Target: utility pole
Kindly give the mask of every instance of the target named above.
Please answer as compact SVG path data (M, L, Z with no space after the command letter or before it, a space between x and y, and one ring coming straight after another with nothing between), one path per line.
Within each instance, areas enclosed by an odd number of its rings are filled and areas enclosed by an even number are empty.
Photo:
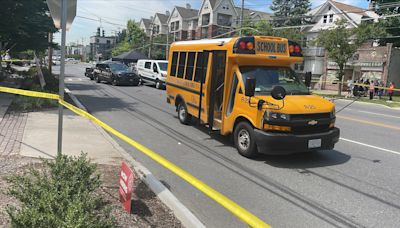
M168 60L169 50L169 26L167 26L168 28L166 40L166 60Z
M240 25L240 31L239 35L242 36L243 18L244 20L244 0L242 0L241 3L241 10Z
M48 69L51 76L52 72L52 67L53 61L52 63L53 50L52 46L53 40L53 33L50 32L48 35L49 46L48 49Z
M153 40L154 29L153 25L155 24L151 24L152 27L150 37L150 42L148 54L148 58L151 59L151 54L152 50Z
M65 63L65 52L66 34L67 12L67 0L62 0L61 11L62 11L61 16L61 28L62 32L61 39L61 63L60 67L59 84L59 96L62 101L64 98L64 85ZM59 103L59 109L58 130L58 139L57 152L58 156L61 156L62 152L62 140L63 118L63 105Z

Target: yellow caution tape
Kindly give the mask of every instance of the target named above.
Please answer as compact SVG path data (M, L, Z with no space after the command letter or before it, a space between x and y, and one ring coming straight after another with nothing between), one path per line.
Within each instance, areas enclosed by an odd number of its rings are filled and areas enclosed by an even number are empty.
M59 95L55 94L40 92L26 90L18 89L13 88L5 87L0 86L0 92L2 92L16 94L27 96L44 98L57 100L59 99Z
M137 149L151 158L192 185L199 190L224 207L243 221L252 227L270 227L270 226L231 200L212 188L189 173L182 169L163 157L144 146L123 134L117 131L105 123L101 121L92 115L62 100L58 102L75 113L88 119L100 126L107 131L116 136Z
M137 149L151 158L175 174L180 177L228 210L251 227L262 227L269 228L270 226L260 219L228 198L212 188L189 173L174 164L165 158L139 143L114 129L94 116L81 109L78 108L61 99L60 100L58 95L54 94L15 89L4 87L0 87L0 92L12 93L21 95L51 99L56 99L60 104L77 114L90 120L112 134L116 136Z

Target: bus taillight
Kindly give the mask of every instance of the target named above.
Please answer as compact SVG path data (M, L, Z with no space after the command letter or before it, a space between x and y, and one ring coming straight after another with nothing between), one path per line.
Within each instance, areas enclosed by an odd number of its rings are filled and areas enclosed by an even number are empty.
M236 42L234 46L234 53L247 54L255 54L255 49L254 51L255 43L254 45L255 40L254 37L240 37Z
M297 43L289 40L288 42L289 46L289 52L290 56L300 57L304 56L302 54L302 50L300 45Z

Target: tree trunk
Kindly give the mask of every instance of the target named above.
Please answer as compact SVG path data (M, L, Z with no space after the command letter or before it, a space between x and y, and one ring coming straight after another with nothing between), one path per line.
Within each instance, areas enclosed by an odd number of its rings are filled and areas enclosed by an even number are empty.
M343 81L342 83L343 75L344 64L339 64L339 72L338 76L339 76L338 93L338 96L341 96L342 89L343 85L342 87Z

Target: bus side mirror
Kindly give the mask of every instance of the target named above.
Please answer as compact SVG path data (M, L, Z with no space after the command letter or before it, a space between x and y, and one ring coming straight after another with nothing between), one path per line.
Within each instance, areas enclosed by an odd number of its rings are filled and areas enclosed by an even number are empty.
M309 88L311 86L311 82L312 74L311 72L306 72L305 75L305 85Z
M281 86L274 86L274 87L271 92L271 96L276 100L281 100L285 98L286 94L286 90Z
M245 96L252 97L253 97L255 93L256 79L254 78L246 78L245 87Z

